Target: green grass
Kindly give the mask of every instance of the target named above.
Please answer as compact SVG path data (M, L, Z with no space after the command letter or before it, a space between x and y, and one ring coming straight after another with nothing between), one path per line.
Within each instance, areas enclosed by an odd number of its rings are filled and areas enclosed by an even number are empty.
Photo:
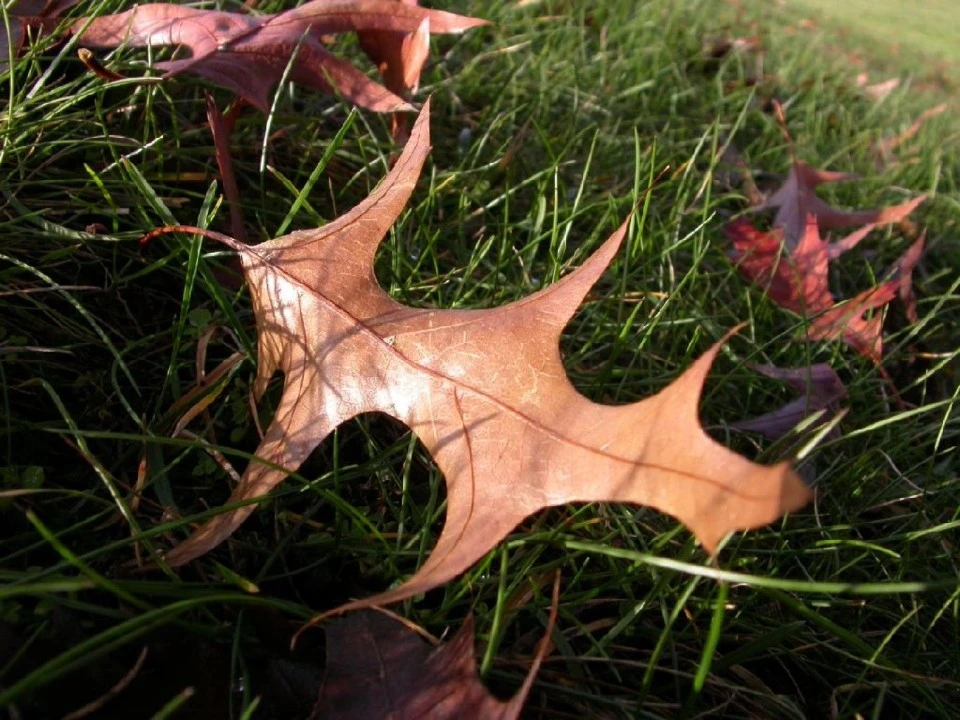
M813 47L849 68L869 72L874 83L895 75L916 89L931 87L933 94L954 95L960 82L960 51L956 39L960 24L956 4L949 0L926 0L921 3L898 0L831 2L827 0L790 0L784 4L771 3L755 7L758 12L788 27L801 30L801 34L819 36Z
M902 48L911 53L956 64L960 63L960 49L956 41L960 23L956 4L950 0L926 0L916 3L905 0L882 0L876 3L865 0L852 0L840 3L826 0L791 0L788 6L791 10L804 10L817 12L822 18L840 25L855 33L862 33L884 43L884 47L893 53Z
M765 463L804 450L798 467L818 485L815 505L765 529L731 537L714 565L672 519L638 507L572 506L540 512L458 581L396 609L439 636L475 613L483 677L501 693L517 687L545 625L553 573L563 576L558 629L527 710L528 717L954 718L960 703L957 437L960 174L951 113L931 119L891 165L876 169L872 143L905 128L931 100L905 86L877 105L852 84L857 69L825 49L833 40L818 32L794 32L778 13L753 4L742 14L713 2L516 3L512 1L445 4L497 23L459 39L438 38L422 91L434 97L433 153L412 201L381 249L377 277L396 299L421 306L488 307L524 296L572 269L611 232L665 167L621 254L572 322L562 344L575 385L593 399L622 404L662 389L729 328L746 321L711 373L700 414L718 438ZM150 648L142 672L96 717L306 717L323 667L323 632L310 631L292 654L286 642L304 620L345 600L385 589L421 564L443 523L443 479L406 428L372 415L343 426L223 546L178 573L137 574L130 564L168 547L217 511L229 493L228 463L240 471L258 442L247 398L255 367L255 330L249 302L228 252L187 237L166 236L140 248L141 235L169 222L227 228L200 85L186 77L166 84L108 83L86 72L71 48L43 41L2 80L9 89L0 129L0 709L11 702L23 717L58 717L104 694ZM722 227L746 202L715 157L731 138L762 181L783 177L790 159L776 120L763 111L769 97L784 103L797 154L814 165L861 173L862 180L824 188L823 195L841 206L867 207L930 194L914 217L930 247L915 277L921 321L913 326L891 311L884 368L896 381L907 407L898 409L879 370L840 345L799 342L800 321L748 286L726 259ZM232 144L249 234L254 240L327 222L362 199L387 172L389 119L363 113L335 140L351 110L315 92L289 87L280 94L264 155L265 118L242 112ZM839 438L809 446L794 436L771 447L724 424L765 412L790 395L744 367L747 361L793 365L831 361L851 391ZM208 411L189 426L202 440L171 437L178 400L195 388L197 350L212 328L206 371L240 350L249 357L227 372ZM844 297L868 286L910 244L907 228L878 231L831 278ZM721 34L748 35L755 17L768 49L759 85L745 82L757 67L750 55L705 60L702 49ZM133 76L146 72L143 54L119 52L104 61ZM116 12L123 4L108 0L74 11ZM275 384L259 410L266 418L280 390Z

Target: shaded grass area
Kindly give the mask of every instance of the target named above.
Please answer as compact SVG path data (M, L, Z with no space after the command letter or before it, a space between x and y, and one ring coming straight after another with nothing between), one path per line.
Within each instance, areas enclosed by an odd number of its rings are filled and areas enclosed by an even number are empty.
M486 308L524 296L575 268L643 198L628 244L571 323L562 345L575 386L599 402L626 403L658 391L737 322L749 324L725 349L709 381L700 414L719 439L762 462L801 452L800 469L818 485L816 505L767 529L730 538L715 564L671 518L637 507L577 506L540 512L461 579L397 609L438 635L476 615L483 676L498 692L517 687L545 624L553 573L563 574L559 627L527 712L530 717L953 717L960 698L958 657L958 368L960 175L953 118L933 117L887 166L877 168L872 144L909 124L927 101L903 87L878 105L854 86L855 69L822 51L822 38L712 2L621 1L598 4L465 2L447 6L497 23L459 39L439 39L423 87L434 99L432 156L412 202L381 248L377 277L394 298L415 305ZM247 397L255 363L254 322L232 257L195 238L166 236L142 248L137 239L164 223L227 228L200 86L186 78L163 84L103 80L87 73L69 47L46 41L27 53L7 79L0 160L0 705L33 717L59 716L101 696L149 649L140 673L98 716L307 717L323 674L323 632L312 631L292 654L286 647L292 632L310 615L396 583L422 563L443 523L443 480L409 431L386 418L370 416L343 426L220 548L179 573L140 575L131 566L182 539L193 525L217 512L258 441ZM921 321L913 326L891 311L885 365L909 406L899 410L878 370L840 345L801 343L802 322L750 289L726 259L722 225L747 206L739 186L717 156L729 140L768 187L785 174L791 158L768 103L783 102L797 154L813 165L862 173L862 180L824 188L822 195L838 205L866 208L929 192L914 221L928 232L928 251L915 277ZM241 113L233 145L249 236L256 240L325 223L361 200L387 171L389 122L299 88L283 88L269 126L253 111ZM830 361L850 389L849 411L835 441L792 436L773 446L725 427L791 398L747 368L749 361L793 366ZM910 243L909 227L880 230L833 279L847 297L869 285ZM170 436L198 379L197 354L208 373L238 350L248 355L214 384L215 402L188 427L195 436ZM718 37L760 33L768 49L758 83L755 55L703 53ZM104 61L132 76L147 73L143 54L120 51ZM259 408L265 422L279 395L279 379ZM110 0L95 5L104 14L124 7Z

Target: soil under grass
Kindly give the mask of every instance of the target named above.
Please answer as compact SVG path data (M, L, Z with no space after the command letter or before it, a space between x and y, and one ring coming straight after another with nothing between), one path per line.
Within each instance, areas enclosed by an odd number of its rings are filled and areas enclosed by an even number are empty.
M439 636L475 615L481 674L502 695L518 688L546 622L554 572L562 573L559 623L526 712L528 717L952 718L960 704L958 518L960 169L954 111L932 118L884 164L877 165L876 141L903 131L924 108L948 98L940 85L917 91L915 76L878 104L855 85L858 68L836 52L836 35L796 25L764 5L685 1L443 2L443 8L492 19L493 27L436 40L421 95L433 95L433 153L412 202L384 244L376 271L383 287L402 302L448 308L489 307L525 296L576 267L643 198L628 244L569 326L562 348L572 382L593 400L622 404L659 391L732 326L748 323L716 362L700 414L719 440L763 463L799 454L798 467L818 487L816 504L766 529L731 537L714 563L673 519L642 508L598 505L555 508L532 517L462 579L394 609ZM49 38L30 49L1 82L9 91L0 123L0 717L57 718L105 695L149 649L134 678L92 717L307 718L323 676L324 635L315 629L290 652L290 635L312 614L389 587L421 565L443 524L444 479L405 426L371 415L341 427L223 546L179 572L140 574L130 567L175 543L222 506L232 482L226 465L242 472L259 439L247 397L255 370L255 320L231 254L196 238L169 235L141 247L138 238L165 223L228 229L201 85L186 76L167 83L110 82L87 72L70 47ZM837 205L866 208L929 194L912 222L880 230L831 278L847 298L873 283L924 228L929 248L915 275L920 322L889 312L883 371L895 381L904 405L898 406L883 372L839 343L802 343L803 322L749 286L727 259L722 226L748 206L737 172L718 160L723 145L733 142L763 189L774 187L790 167L790 150L770 109L775 99L785 108L795 154L815 166L860 173L862 180L824 187L822 195ZM383 176L393 153L387 118L352 111L332 98L296 87L282 89L273 117L242 111L232 141L248 236L254 241L328 222L360 201ZM835 440L796 434L774 444L727 427L793 398L788 391L748 369L756 361L788 367L829 361L849 387L848 409ZM208 372L238 350L249 356L226 374L209 409L188 426L194 436L171 437L183 397L197 385L196 353L213 331L204 363ZM124 50L102 60L133 78L147 73L144 54ZM718 50L723 41L756 35L765 51ZM81 3L72 14L119 12L125 3ZM258 410L266 423L279 396L279 377ZM350 40L337 49L361 62ZM856 48L870 69L870 46ZM232 98L214 88L221 109ZM285 7L269 0L258 11Z

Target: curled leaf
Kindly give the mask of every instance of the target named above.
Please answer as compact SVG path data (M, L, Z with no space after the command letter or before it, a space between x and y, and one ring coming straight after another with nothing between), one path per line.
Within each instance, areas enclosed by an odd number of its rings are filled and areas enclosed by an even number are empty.
M122 13L94 18L84 29L85 19L73 25L82 46L110 48L120 47L181 46L190 51L190 57L157 63L167 78L188 72L229 88L265 113L270 107L270 92L293 62L289 75L290 81L327 92L335 92L358 106L381 112L407 111L413 108L403 99L325 49L320 39L325 34L348 32L417 32L425 20L432 33L460 32L485 22L477 19L395 3L390 0L313 0L293 9L263 16L193 8L177 4L155 3L138 6Z

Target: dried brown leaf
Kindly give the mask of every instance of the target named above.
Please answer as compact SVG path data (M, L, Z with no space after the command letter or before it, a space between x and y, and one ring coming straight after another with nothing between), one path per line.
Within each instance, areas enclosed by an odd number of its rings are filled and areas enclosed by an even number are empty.
M369 58L375 63L386 88L401 97L407 98L418 90L421 71L429 55L430 19L425 17L415 32L405 33L377 30L365 30L357 33L360 46ZM401 144L407 140L409 127L407 115L403 113L394 113L392 120L392 135L396 143ZM418 0L394 0L395 2L414 6L418 5Z
M888 164L894 153L901 145L916 136L928 120L941 114L949 108L946 102L923 111L907 129L896 135L879 141L874 145L874 153L876 157L876 165L881 169Z
M335 427L372 410L386 413L409 425L437 463L447 482L446 521L434 551L416 574L401 586L344 608L396 603L449 581L482 557L526 517L546 507L574 502L627 502L652 506L683 521L711 553L728 532L762 526L808 502L810 490L785 462L762 467L721 446L705 433L698 419L699 394L721 344L712 347L668 387L650 398L620 408L598 404L580 395L568 380L559 351L559 337L580 303L618 251L630 221L624 224L578 269L538 293L502 307L483 310L412 309L393 300L377 285L372 266L379 244L411 196L429 149L428 102L413 128L411 138L390 174L364 202L326 227L295 232L254 247L221 237L240 254L257 318L259 366L254 390L260 396L277 370L284 372L284 388L275 416L230 503L262 497L297 468ZM225 540L254 509L250 504L215 517L167 555L170 565L181 566Z
M919 319L916 306L916 298L913 288L913 272L921 257L925 246L925 233L916 240L898 260L895 267L895 276L899 282L898 292L900 300L903 304L907 318L911 323L916 323Z
M871 84L867 72L862 72L857 75L855 82L856 86L862 89L865 94L874 101L879 103L888 97L901 83L900 79L895 77L887 80Z

